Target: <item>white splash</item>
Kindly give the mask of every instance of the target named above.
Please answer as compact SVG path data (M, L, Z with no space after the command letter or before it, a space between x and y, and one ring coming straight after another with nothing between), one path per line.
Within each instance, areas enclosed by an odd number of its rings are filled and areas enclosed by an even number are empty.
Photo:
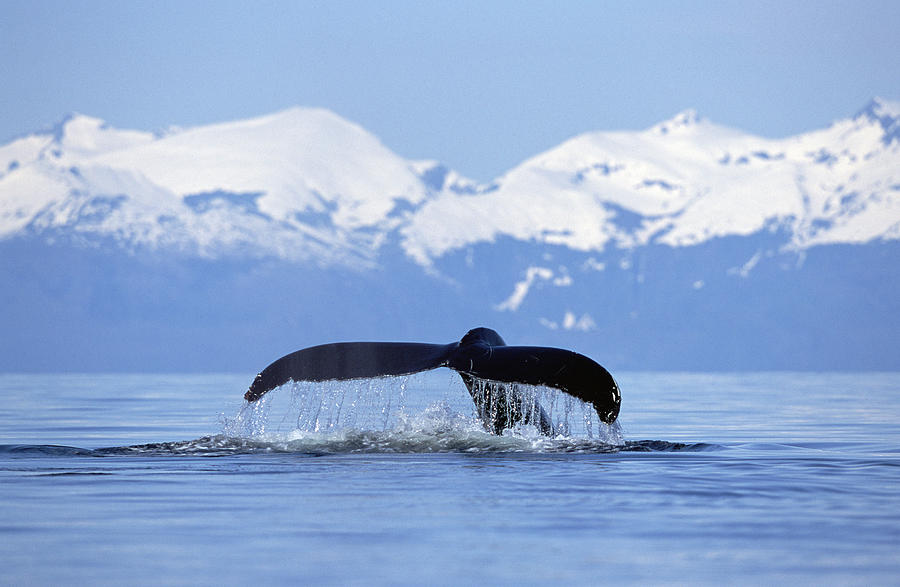
M517 422L499 435L493 434L486 429L468 392L454 372L450 387L424 375L341 381L290 383L272 391L256 402L245 404L233 418L223 418L223 436L270 445L273 449L319 452L367 452L526 451L567 450L573 446L603 447L620 446L624 443L618 424L610 426L600 421L592 407L560 391L540 386L516 385L516 393L521 397L521 411L537 414L542 407L552 425L552 435L543 435L536 424ZM496 383L482 382L486 389Z

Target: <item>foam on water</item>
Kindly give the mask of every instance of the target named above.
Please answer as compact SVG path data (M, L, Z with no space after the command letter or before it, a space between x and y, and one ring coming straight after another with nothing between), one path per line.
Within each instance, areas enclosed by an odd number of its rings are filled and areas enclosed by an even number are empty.
M93 449L56 445L0 445L0 454L10 457L45 457L50 458L136 456L157 457L217 457L239 455L287 454L315 456L330 454L462 453L471 454L524 453L553 454L594 454L648 452L692 452L724 449L722 446L700 443L682 443L653 440L625 441L619 445L612 445L593 440L566 438L562 437L534 439L510 435L499 436L482 433L469 434L385 433L352 430L338 433L303 435L293 439L251 439L214 435L186 441L168 442Z

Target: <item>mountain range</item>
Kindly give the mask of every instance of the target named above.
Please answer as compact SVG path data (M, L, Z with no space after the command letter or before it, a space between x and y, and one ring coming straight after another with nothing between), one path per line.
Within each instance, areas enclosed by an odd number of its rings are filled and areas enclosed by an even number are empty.
M488 183L473 181L435 161L404 160L363 128L323 109L294 108L259 118L155 133L112 128L100 119L79 115L0 146L0 321L0 371L190 370L259 369L269 360L302 346L342 339L450 341L477 325L494 326L512 343L551 344L580 350L617 369L897 369L900 325L900 103L875 98L858 113L824 129L781 139L762 138L712 123L689 110L643 131L589 132L535 156Z

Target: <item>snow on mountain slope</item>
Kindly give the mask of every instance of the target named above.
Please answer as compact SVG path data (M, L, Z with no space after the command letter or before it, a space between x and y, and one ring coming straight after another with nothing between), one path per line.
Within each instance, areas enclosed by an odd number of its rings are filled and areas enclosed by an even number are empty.
M194 194L220 190L232 193L263 192L256 202L259 213L291 224L295 213L327 213L333 208L331 218L337 227L350 230L382 223L395 206L395 200L402 199L414 204L425 198L420 182L410 169L408 163L385 148L371 134L326 110L294 108L280 113L249 120L199 127L141 147L108 154L95 160L98 164L137 171L158 185L178 194Z
M51 129L14 140L8 144L0 147L0 176L45 157L52 157L61 163L64 155L74 160L87 158L111 151L124 149L149 142L155 138L153 134L139 131L113 129L100 119L76 114L68 117Z
M326 264L337 262L370 263L385 235L399 222L404 212L424 200L428 192L407 162L391 152L364 130L327 111L297 108L260 118L177 131L162 137L131 131L112 131L97 119L77 115L62 124L54 135L37 135L14 142L0 152L9 162L0 180L0 239L20 233L65 230L79 235L112 236L127 246L173 247L192 254L215 256L236 252L311 260Z
M816 245L900 238L900 104L876 99L853 118L841 120L826 129L783 139L765 139L711 123L689 110L641 132L587 132L526 161L489 184L479 185L432 161L404 161L363 129L326 110L297 108L248 120L171 131L164 135L113 129L96 118L74 115L50 131L18 139L0 148L0 239L26 234L114 239L124 247L172 248L188 254L214 258L234 254L366 266L376 264L381 245L395 235L410 258L425 266L452 250L501 238L560 245L584 252L657 243L672 246L693 246L717 237L777 230L788 235L786 246L801 249Z
M422 264L469 243L509 236L516 239L564 245L577 250L600 250L609 245L632 247L654 242L674 246L696 245L715 237L752 234L768 228L787 227L793 235L790 245L800 248L816 245L900 238L900 142L896 138L900 109L897 104L877 99L855 118L837 122L825 130L779 140L765 139L713 124L688 111L642 132L598 132L581 135L527 161L497 180L495 187L470 196L448 193L426 203L402 230L407 252Z
M24 165L32 163L39 157L42 150L52 143L52 137L45 135L31 135L13 141L0 147L0 178Z

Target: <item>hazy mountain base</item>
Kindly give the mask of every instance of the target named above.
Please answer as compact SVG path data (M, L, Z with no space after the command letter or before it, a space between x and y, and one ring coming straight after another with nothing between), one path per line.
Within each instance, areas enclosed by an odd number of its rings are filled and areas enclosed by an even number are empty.
M562 247L505 239L446 254L427 272L390 246L383 248L378 269L358 270L306 266L273 259L201 260L174 253L72 244L58 238L55 245L31 236L0 242L0 371L257 371L279 356L305 346L340 340L396 340L451 342L478 324L496 328L510 344L560 345L590 355L611 369L720 370L900 370L900 295L900 243L895 241L815 247L803 252L777 252L783 235L768 232L749 237L729 237L682 249L658 246L585 253ZM528 282L527 293L515 297L516 285Z

